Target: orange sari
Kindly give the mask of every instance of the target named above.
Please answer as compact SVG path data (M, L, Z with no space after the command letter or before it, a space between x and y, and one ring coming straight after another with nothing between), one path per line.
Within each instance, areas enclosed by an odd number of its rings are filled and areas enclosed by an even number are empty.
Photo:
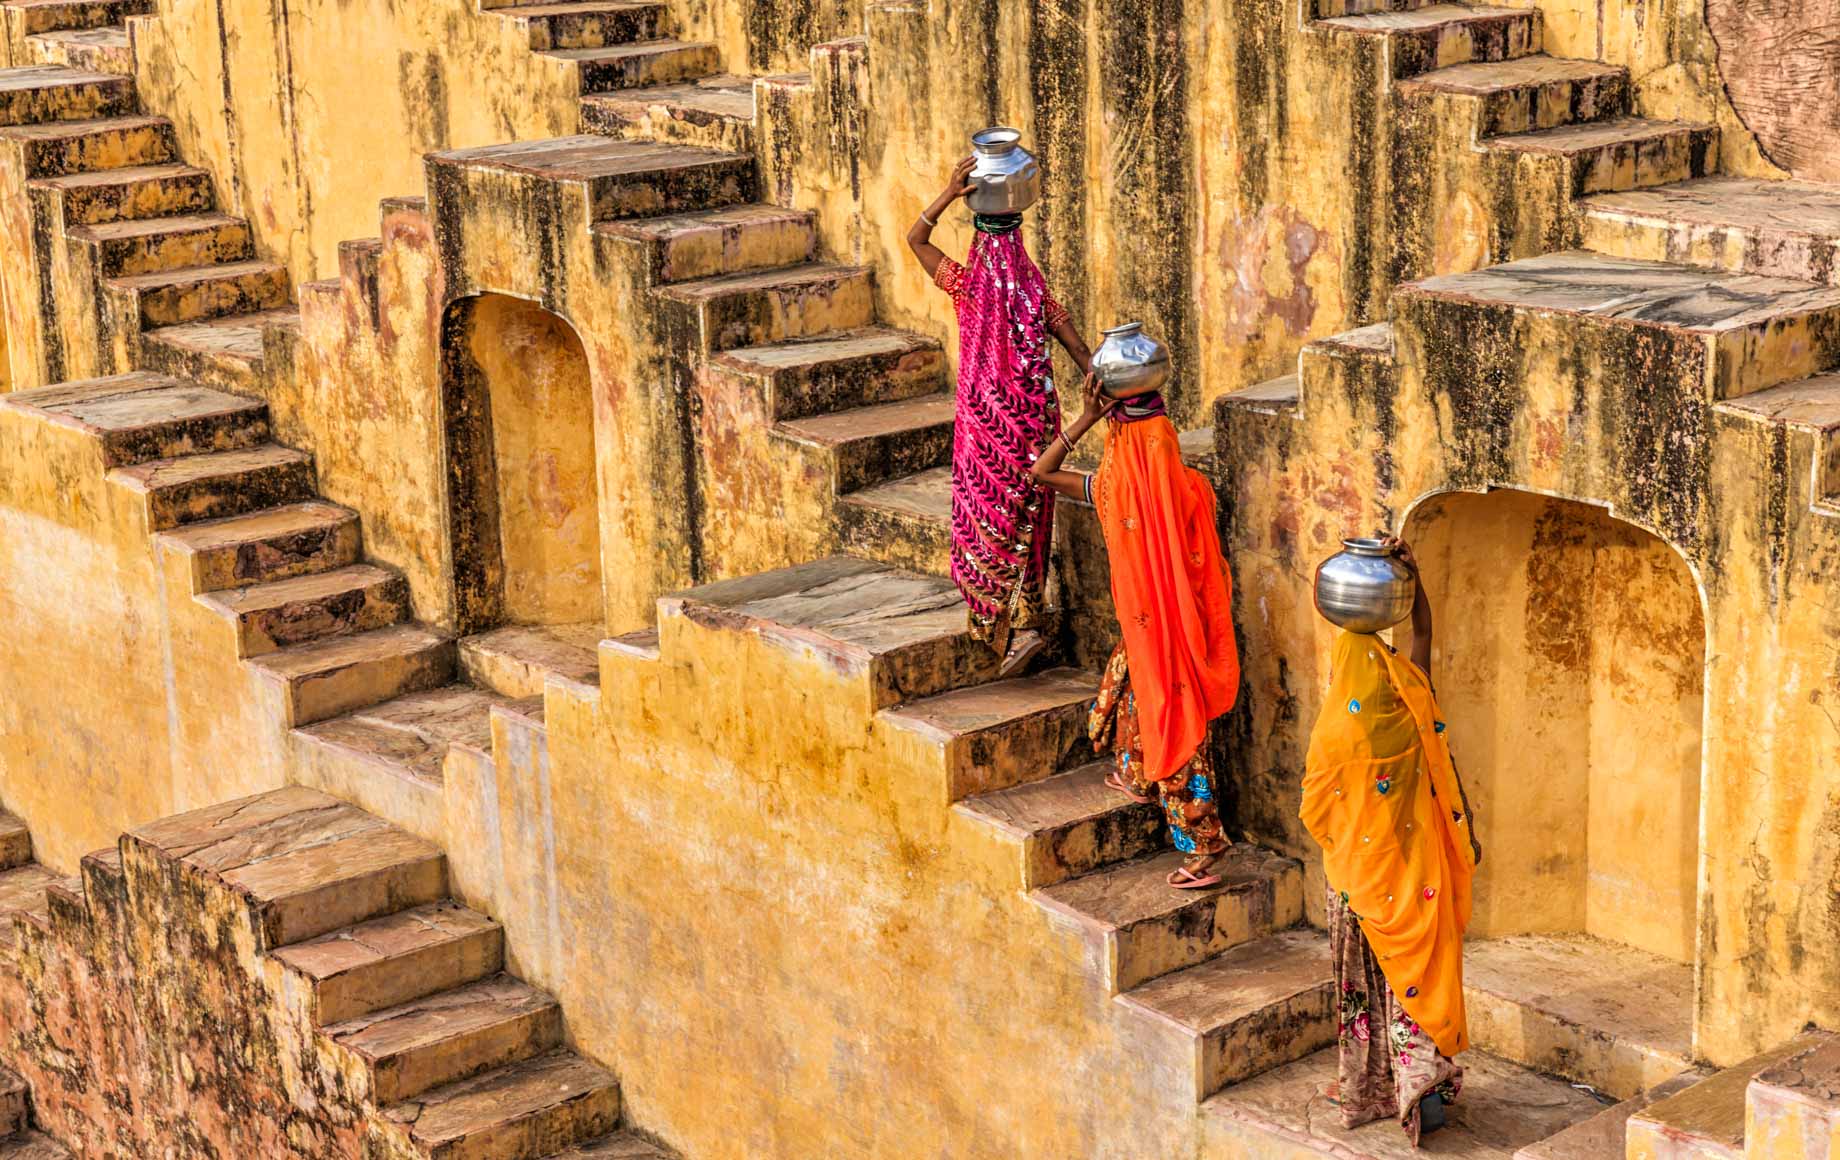
M1309 832L1323 846L1326 876L1332 888L1344 895L1400 1004L1447 1057L1469 1047L1463 992L1462 939L1470 917L1474 859L1466 811L1432 691L1423 672L1375 636L1343 631L1336 640L1329 693L1311 735L1300 816Z
M1164 415L1110 424L1104 456L1093 481L1093 495L1109 556L1112 592L1123 635L1137 707L1141 745L1149 780L1161 781L1187 766L1204 739L1209 721L1232 708L1240 680L1231 612L1231 578L1219 545L1213 489L1206 479L1183 462L1176 430Z

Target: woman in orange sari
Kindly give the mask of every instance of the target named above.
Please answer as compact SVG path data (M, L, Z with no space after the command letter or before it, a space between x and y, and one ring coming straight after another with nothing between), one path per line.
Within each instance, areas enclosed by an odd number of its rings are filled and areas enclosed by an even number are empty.
M1470 917L1471 881L1481 853L1430 682L1432 613L1421 585L1413 606L1413 656L1406 660L1378 636L1341 631L1335 642L1329 691L1311 735L1300 818L1323 849L1328 888L1327 917L1339 1004L1339 1100L1345 1127L1396 1117L1415 1146L1422 1132L1442 1126L1443 1108L1461 1088L1462 1071L1450 1058L1469 1047L1463 993L1462 938ZM1395 540L1395 552L1416 574L1417 566L1408 547Z
M1212 485L1182 461L1177 435L1158 393L1113 400L1102 396L1096 376L1088 374L1083 414L1054 439L1032 468L1033 478L1063 495L1091 503L1098 511L1110 564L1112 592L1123 639L1110 658L1088 726L1096 749L1112 748L1117 767L1106 784L1142 803L1154 792L1185 862L1167 877L1172 888L1193 890L1220 882L1211 867L1228 846L1219 817L1216 779L1207 744L1209 722L1233 707L1240 679L1231 612L1231 578L1219 545ZM1090 476L1060 469L1066 455L1102 416L1109 418L1105 451L1097 472Z

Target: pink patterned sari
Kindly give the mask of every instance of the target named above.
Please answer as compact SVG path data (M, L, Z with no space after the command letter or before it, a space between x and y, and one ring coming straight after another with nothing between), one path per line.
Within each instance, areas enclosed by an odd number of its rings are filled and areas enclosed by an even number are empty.
M1032 481L1029 468L1060 428L1059 402L1052 381L1049 329L1067 316L1049 294L1043 276L1025 250L1019 231L996 233L979 230L967 268L949 259L940 262L934 281L954 298L961 337L953 457L951 576L969 606L972 631L1000 652L1008 649L1011 632L1038 626L1043 609L1043 591L1051 541L1054 495Z

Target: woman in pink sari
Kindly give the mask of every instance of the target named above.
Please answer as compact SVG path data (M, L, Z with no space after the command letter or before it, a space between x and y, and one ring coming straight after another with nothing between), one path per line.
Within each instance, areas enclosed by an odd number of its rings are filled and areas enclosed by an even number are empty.
M1024 248L1020 233L1021 215L975 215L977 235L966 266L948 257L929 240L941 213L970 192L971 157L957 164L945 189L910 228L906 241L934 282L954 299L961 336L953 458L951 575L967 602L972 631L1003 655L1003 675L1021 671L1046 644L1041 632L1044 584L1052 535L1054 494L1031 478L1031 466L1060 429L1059 400L1053 384L1049 337L1059 341L1084 373L1090 367L1091 351L1047 289L1044 278Z

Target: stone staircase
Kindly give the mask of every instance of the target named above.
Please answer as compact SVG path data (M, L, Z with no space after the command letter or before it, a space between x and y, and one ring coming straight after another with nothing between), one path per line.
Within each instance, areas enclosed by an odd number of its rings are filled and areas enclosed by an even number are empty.
M408 692L442 685L455 671L455 647L448 635L408 622L407 588L399 574L359 560L360 538L356 514L317 497L311 456L271 442L266 404L153 372L138 372L17 392L0 397L0 406L78 432L94 443L100 471L140 510L158 557L189 585L194 600L217 619L226 657L243 661L257 693L285 726L305 725Z
M152 11L150 0L9 0L0 6L0 33L4 38L4 56L0 61L4 66L51 65L125 75L133 72L132 50L125 22L126 17Z
M34 326L11 342L16 379L49 383L142 369L159 370L247 392L264 355L263 330L298 325L285 267L256 257L247 221L218 211L212 177L180 160L170 121L137 113L132 78L78 67L42 65L0 70L0 145L20 155L21 198L31 206L31 246L13 257L33 276L13 292L32 295L33 305L18 304Z
M1599 192L1636 190L1707 175L1717 159L1716 126L1649 119L1633 114L1628 70L1596 62L1551 57L1542 53L1542 14L1535 8L1380 0L1305 0L1303 13L1309 35L1376 76L1374 106L1368 114L1380 153L1366 163L1378 193L1390 198L1390 236L1386 242L1385 287L1432 274L1457 272L1576 245L1579 200Z
M620 1127L620 1092L614 1076L564 1045L562 1012L554 999L505 972L505 933L496 922L449 899L446 860L439 849L357 808L311 789L292 787L153 822L130 833L120 847L84 858L84 877L60 885L16 913L9 931L31 923L46 955L58 952L61 930L112 920L95 909L174 908L173 927L213 921L205 909L248 931L253 957L238 968L259 974L269 1022L297 1028L339 1080L326 1097L356 1104L367 1155L382 1157L566 1157L572 1160L658 1160L667 1154ZM158 901L133 896L162 889L188 892ZM45 920L46 905L61 916L57 925Z

